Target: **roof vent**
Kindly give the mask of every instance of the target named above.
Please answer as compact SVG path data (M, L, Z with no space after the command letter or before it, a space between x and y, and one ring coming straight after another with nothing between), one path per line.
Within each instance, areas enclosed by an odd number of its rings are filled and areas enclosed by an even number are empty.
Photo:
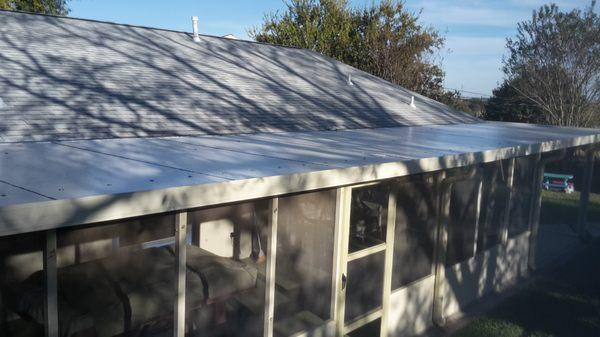
M414 97L415 96L411 96L411 101L410 105L412 108L416 108Z
M228 34L221 37L224 37L222 38L234 40L238 40L240 39L236 36L232 34Z
M353 86L354 84L352 80L352 76L350 73L348 76L347 83L349 86Z
M199 20L197 16L193 16L192 18L193 30L193 39L195 42L199 42L200 40L199 36L198 23Z

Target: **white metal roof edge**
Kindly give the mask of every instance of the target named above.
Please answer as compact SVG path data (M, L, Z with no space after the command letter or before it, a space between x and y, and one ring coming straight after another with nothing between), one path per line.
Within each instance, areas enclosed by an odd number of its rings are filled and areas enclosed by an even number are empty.
M109 221L152 214L210 206L266 197L342 186L458 167L567 148L592 144L600 142L600 134L595 134L545 142L483 151L404 161L286 175L223 182L192 186L187 186L120 194L95 196L76 199L56 200L9 206L0 208L0 236Z

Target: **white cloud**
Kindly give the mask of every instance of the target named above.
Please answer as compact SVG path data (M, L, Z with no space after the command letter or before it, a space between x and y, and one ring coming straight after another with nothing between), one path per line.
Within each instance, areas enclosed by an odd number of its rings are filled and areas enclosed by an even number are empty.
M501 70L501 60L497 58L492 57L490 58L468 59L463 59L459 58L451 59L445 62L446 76L444 83L446 87L490 95L492 91L503 78L503 74ZM474 96L472 95L464 92L464 96Z
M445 50L442 54L443 61L442 65L446 73L445 86L452 88L489 94L503 78L503 74L501 70L502 62L502 57L506 52L505 39L514 34L518 22L528 20L531 16L533 11L550 0L506 0L502 1L450 0L407 1L408 8L416 12L422 9L421 22L434 27L443 33L446 39ZM583 8L589 5L590 0L560 0L555 2L562 10L569 10L576 7Z
M423 10L422 19L427 22L436 26L466 25L489 26L511 28L515 27L517 22L524 20L530 16L530 12L516 11L512 9L506 8L501 9L490 6L474 5L457 5L455 2L447 5L441 5L438 3L428 1L423 3Z
M494 55L501 54L505 49L506 39L503 37L495 37L497 36L485 37L459 36L448 35L446 39L446 48L450 49L452 55L488 55L492 54Z
M505 51L505 39L502 37L488 37L454 36L447 37L446 46L451 52L444 52L442 65L446 72L445 85L446 87L482 93L489 96L503 76L500 70L501 66L502 56ZM465 93L466 97L471 94Z
M526 0L494 1L484 1L462 0L451 1L445 0L425 0L418 2L410 2L409 7L416 10L423 9L422 18L424 21L438 27L442 27L454 25L468 25L510 28L514 28L516 23L530 18L532 11L536 9L542 5L551 2L546 0ZM567 0L563 1L552 1L558 4L560 8L567 10L577 7L582 8L588 6L590 2L589 0Z

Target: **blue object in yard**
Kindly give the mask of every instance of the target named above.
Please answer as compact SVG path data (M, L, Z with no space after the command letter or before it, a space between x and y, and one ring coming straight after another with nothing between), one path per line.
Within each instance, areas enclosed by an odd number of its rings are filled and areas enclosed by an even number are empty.
M544 173L543 188L546 190L553 190L562 191L569 194L574 192L574 185L573 181L574 177L573 175L558 174L548 173Z

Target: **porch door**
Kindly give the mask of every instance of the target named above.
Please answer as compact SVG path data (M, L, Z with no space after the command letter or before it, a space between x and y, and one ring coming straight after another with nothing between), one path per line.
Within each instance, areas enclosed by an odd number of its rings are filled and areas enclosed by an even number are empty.
M371 337L386 336L386 325L387 309L391 285L391 272L395 215L395 197L390 184L386 183L373 184L344 188L342 198L344 207L342 217L343 231L341 237L340 267L338 289L337 336L359 337L366 336Z

